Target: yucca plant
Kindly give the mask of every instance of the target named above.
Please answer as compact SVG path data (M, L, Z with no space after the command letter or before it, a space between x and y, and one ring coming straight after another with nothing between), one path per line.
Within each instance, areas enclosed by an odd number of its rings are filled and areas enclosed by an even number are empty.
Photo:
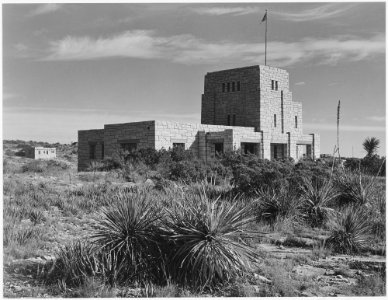
M97 217L92 238L97 245L105 252L114 255L116 261L125 266L122 270L121 277L126 279L126 281L137 281L142 282L163 280L164 262L162 253L160 247L163 242L161 239L160 229L163 212L145 193L127 193L123 192L116 195L112 205L106 208L102 208Z
M290 188L286 188L282 186L278 189L271 189L269 188L256 191L259 198L257 203L256 214L257 222L262 220L268 223L272 226L278 221L286 218L293 219L297 219L300 214L301 204L302 204L297 195L296 190Z
M303 209L305 216L307 220L313 227L320 226L331 216L335 215L335 210L331 206L335 200L339 195L333 184L331 179L327 179L325 178L320 180L318 179L313 181L306 178L305 177L301 186L303 205Z
M349 172L343 172L338 175L337 181L339 188L340 192L339 199L340 204L345 205L349 204L362 205L366 204L373 196L376 186L376 177L372 177L365 175L360 174L356 174Z
M367 246L371 227L368 219L368 215L363 207L359 206L351 206L342 211L332 222L332 229L330 237L326 241L326 245L332 249L335 253L354 254L359 253Z
M169 230L169 239L174 242L173 252L170 257L171 261L170 270L173 279L183 284L202 288L209 287L226 282L237 275L251 268L257 260L257 256L253 248L248 245L245 239L249 237L252 233L245 229L248 224L255 221L251 207L247 206L241 207L236 203L232 204L219 200L211 200L203 193L194 193L187 196L186 201L176 203L174 208L168 212L167 226Z

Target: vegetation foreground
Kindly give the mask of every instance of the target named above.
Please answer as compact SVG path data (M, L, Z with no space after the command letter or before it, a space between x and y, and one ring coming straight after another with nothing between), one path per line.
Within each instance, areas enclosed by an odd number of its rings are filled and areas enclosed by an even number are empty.
M385 227L385 166L371 154L365 160L340 167L333 163L306 161L295 164L290 161L264 162L254 156L229 153L207 165L194 159L188 151L160 151L146 150L118 155L105 161L91 164L89 172L76 173L76 145L56 145L59 158L47 161L36 161L20 156L25 142L5 141L3 166L4 226L4 297L177 297L222 296L273 297L282 296L381 296L386 294Z

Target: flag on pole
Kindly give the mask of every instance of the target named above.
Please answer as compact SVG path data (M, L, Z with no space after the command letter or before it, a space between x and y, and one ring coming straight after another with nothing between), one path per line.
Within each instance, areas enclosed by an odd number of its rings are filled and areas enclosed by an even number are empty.
M261 21L261 23L267 20L267 10Z

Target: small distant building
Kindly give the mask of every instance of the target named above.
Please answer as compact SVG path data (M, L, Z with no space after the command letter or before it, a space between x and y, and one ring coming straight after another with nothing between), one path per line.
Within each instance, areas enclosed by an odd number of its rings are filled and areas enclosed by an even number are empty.
M26 154L26 157L36 159L51 159L56 158L56 148L35 147L34 147L29 147L25 149L24 150Z

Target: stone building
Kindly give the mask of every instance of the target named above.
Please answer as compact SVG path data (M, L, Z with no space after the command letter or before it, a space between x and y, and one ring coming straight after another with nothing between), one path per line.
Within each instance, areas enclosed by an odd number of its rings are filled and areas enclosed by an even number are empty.
M106 124L103 129L84 130L78 131L78 170L85 170L91 161L110 157L120 149L129 150L144 148L165 149L179 147L192 150L200 158L206 160L211 159L219 152L241 149L244 153L253 153L264 159L279 159L291 157L297 160L303 157L320 158L320 136L314 133L303 134L302 103L292 101L292 94L289 89L289 73L285 70L268 66L253 66L207 73L205 77L204 92L202 96L201 124L192 124L162 121L149 121L118 124Z

